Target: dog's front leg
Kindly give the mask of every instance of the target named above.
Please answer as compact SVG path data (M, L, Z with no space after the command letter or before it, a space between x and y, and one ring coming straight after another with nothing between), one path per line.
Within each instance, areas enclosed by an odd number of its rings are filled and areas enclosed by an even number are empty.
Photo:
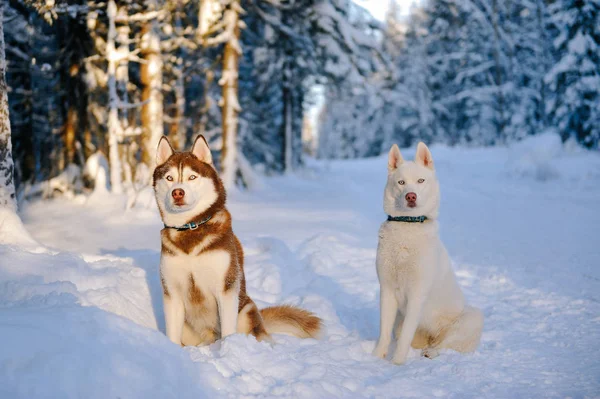
M185 318L185 310L183 300L173 292L168 295L163 296L166 331L168 338L177 345L181 345L182 343L181 339L183 326Z
M412 296L409 296L407 303L406 312L403 322L402 327L392 361L396 364L403 364L406 360L409 348L417 329L421 314L424 302L424 296L420 295L416 295Z
M393 289L387 287L381 286L380 301L380 333L378 341L373 353L376 357L384 358L386 357L388 348L391 340L391 336L398 309L398 303Z
M236 332L238 315L239 293L239 288L233 288L222 292L218 296L218 305L220 318L221 332L221 339Z

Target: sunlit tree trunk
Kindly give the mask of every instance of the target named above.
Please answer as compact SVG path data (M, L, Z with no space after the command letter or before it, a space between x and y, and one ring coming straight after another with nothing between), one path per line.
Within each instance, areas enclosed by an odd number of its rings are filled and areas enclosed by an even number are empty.
M183 151L186 144L186 136L185 111L186 102L185 93L185 84L183 66L183 60L178 56L175 62L172 62L172 68L175 79L174 88L174 93L175 101L171 124L169 130L169 137L172 145L176 150ZM174 19L175 37L184 37L184 27L180 17L181 9L181 5L178 1Z
M141 65L141 80L144 85L142 96L142 147L142 161L147 164L150 168L154 168L155 153L159 140L164 133L163 120L162 72L163 65L160 50L160 39L157 30L156 23L151 21L146 24L143 29L141 48L143 57L146 62Z
M75 107L71 106L67 113L67 119L65 124L64 141L66 165L74 163L76 151L76 140L77 118L77 112Z
M226 28L229 32L225 46L223 58L223 67L222 76L219 82L222 87L222 151L221 158L222 178L226 187L231 187L234 185L238 169L237 162L237 144L238 114L241 109L238 100L238 86L239 58L241 54L241 48L239 42L240 35L239 16L241 9L239 1L233 0L224 12L223 17Z
M129 56L130 52L129 37L130 29L126 22L119 25L116 29L117 33L116 44L116 51L119 56L119 58L116 69L116 80L117 94L120 101L127 104L129 101L128 91L129 75ZM120 107L119 112L120 125L123 130L126 130L129 124L129 112L127 108ZM117 17L122 17L126 20L126 7L121 7L117 13L121 14Z
M177 150L184 150L186 138L186 132L184 120L185 106L185 98L183 72L179 69L175 72L178 74L176 79L174 91L175 97L175 111L173 117L173 121L170 128L169 135L172 146Z
M109 0L107 9L108 23L109 26L106 44L106 56L108 63L108 68L107 73L109 98L108 107L108 138L111 192L115 193L123 193L122 178L122 166L118 147L122 131L120 124L118 112L119 101L117 91L116 71L119 61L119 55L116 49L115 44L117 34L115 22L117 11L117 7L114 0Z
M211 27L216 21L217 17L220 13L221 5L219 0L200 0L198 11L198 24L197 35L200 40L206 37Z
M128 92L129 78L129 58L131 53L130 48L130 29L127 20L127 7L123 6L118 9L117 19L120 23L116 29L117 33L116 44L116 51L118 55L118 60L116 70L116 83L117 97L120 103L124 104L128 104L130 100ZM131 144L125 139L131 132L129 117L130 117L128 107L118 106L119 122L119 127L122 133L119 139L119 152L121 161L122 177L126 187L130 187L133 183L133 171L135 164L131 161L130 150Z

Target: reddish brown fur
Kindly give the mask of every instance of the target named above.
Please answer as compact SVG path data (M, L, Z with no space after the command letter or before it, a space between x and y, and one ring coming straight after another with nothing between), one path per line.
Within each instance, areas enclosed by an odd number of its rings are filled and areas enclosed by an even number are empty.
M164 254L172 256L175 255L170 249L165 246L164 242L162 242L161 245L161 252Z
M188 167L203 177L211 178L218 193L217 200L205 211L191 218L187 223L203 220L210 216L210 220L193 230L178 231L171 228L165 228L161 231L162 249L161 256L174 256L173 251L169 250L169 246L173 246L188 255L201 241L211 239L201 251L224 250L230 254L230 265L226 273L223 290L227 291L237 286L239 281L239 313L247 304L252 304L252 308L247 312L250 329L250 333L259 339L269 336L263 322L263 317L275 318L281 322L293 323L306 332L306 337L314 337L321 328L321 320L310 312L289 306L274 307L265 309L259 312L256 306L246 292L246 285L244 271L243 247L232 231L231 216L225 207L226 193L223 184L212 166L201 161L192 152L179 152L174 154L164 163L156 167L153 176L154 186L171 168ZM190 274L190 286L189 290L190 302L200 306L205 296L196 286L193 278ZM163 289L167 297L169 293L163 280Z
M201 305L204 301L204 296L201 291L201 290L196 287L193 275L191 274L190 273L189 282L189 299L192 304L197 305Z
M254 304L252 308L249 312L248 310L247 316L249 321L249 329L252 335L253 335L259 340L269 335L268 334L265 328L261 314L258 309Z
M316 337L322 328L322 320L310 312L303 309L288 305L281 305L266 308L261 310L261 314L265 322L265 323L274 322L278 322L296 326L305 333L301 338Z
M166 283L162 274L161 272L160 279L161 281L161 285L163 289L163 295L167 297L171 296L167 288Z

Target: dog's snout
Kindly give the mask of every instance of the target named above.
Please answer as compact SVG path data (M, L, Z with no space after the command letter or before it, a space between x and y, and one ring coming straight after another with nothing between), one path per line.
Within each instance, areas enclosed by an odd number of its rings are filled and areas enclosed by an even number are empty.
M180 200L184 198L185 192L183 189L177 188L172 191L172 196L174 200Z
M405 199L409 202L416 202L417 198L417 194L413 192L410 192L406 194Z

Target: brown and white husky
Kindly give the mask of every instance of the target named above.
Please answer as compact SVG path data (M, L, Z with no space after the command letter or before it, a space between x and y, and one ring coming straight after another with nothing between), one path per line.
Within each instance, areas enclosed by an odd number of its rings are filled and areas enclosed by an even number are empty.
M226 194L224 187L213 166L211 153L204 137L198 136L190 152L174 152L167 138L163 136L158 145L156 165L153 176L153 184L158 207L165 226L161 233L162 246L160 267L167 335L175 344L194 345L208 344L234 333L252 334L258 340L271 340L270 333L283 333L303 338L318 337L322 327L321 319L308 311L291 306L275 306L259 310L246 292L243 249L239 241L232 231L231 216L225 206Z

